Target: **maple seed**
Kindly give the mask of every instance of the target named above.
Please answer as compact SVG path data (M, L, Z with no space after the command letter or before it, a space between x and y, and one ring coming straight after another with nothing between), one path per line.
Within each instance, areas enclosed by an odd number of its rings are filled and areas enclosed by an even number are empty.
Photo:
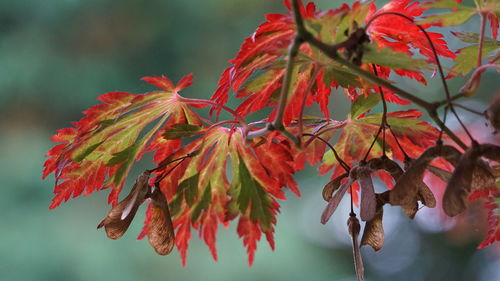
M423 174L428 167L430 162L437 157L441 157L454 165L459 161L461 154L456 148L446 145L437 145L428 149L416 160L409 159L406 164L408 167L402 176L398 179L394 188L389 195L389 203L392 205L399 205L411 220L413 219L418 209L418 205L417 201L421 201L426 206L432 208L436 206L435 198L432 192L422 180Z
M328 202L332 197L333 192L335 192L340 186L342 179L343 179L349 175L348 173L345 173L329 182L325 185L322 193L323 199Z
M159 255L167 255L172 251L175 241L175 236L167 201L164 195L157 184L154 189L151 195L151 217L149 223L148 233L147 234L149 243Z
M97 227L98 229L104 226L108 237L112 239L117 239L123 236L123 235L127 230L137 211L139 206L143 203L149 190L148 182L150 173L149 171L144 171L137 179L129 195L110 210L105 218L101 221Z
M490 159L496 161L500 160L500 147L489 144L482 144L480 145L474 142L471 148L468 149L462 156L447 185L443 198L443 208L446 214L453 217L465 211L467 198L472 189L480 189L494 185L495 179L489 169L489 166L479 158L483 156Z
M370 170L366 167L359 172L359 180L361 188L361 192L360 215L362 221L368 221L372 220L375 215L376 211L376 204L377 206L375 195L372 179L370 174Z
M324 210L321 217L321 222L322 224L326 224L335 211L339 204L341 200L345 194L347 190L356 179L356 172L355 172L358 167L353 167L355 168L351 169L350 174L346 181L341 185L331 199L330 199L328 204Z
M358 242L358 238L360 230L360 225L359 221L354 213L351 213L349 218L347 222L349 233L350 237L351 235L352 243L353 253L355 269L358 281L363 281L363 278L364 268L362 259Z
M383 247L384 241L384 231L382 222L383 218L383 207L385 203L386 198L383 198L388 194L385 192L381 194L376 194L377 202L376 214L375 214L374 218L366 223L361 241L361 246L366 245L370 245L375 251L379 251Z
M485 113L487 119L488 119L495 130L494 133L496 133L500 131L500 93L497 93L495 97L493 99Z

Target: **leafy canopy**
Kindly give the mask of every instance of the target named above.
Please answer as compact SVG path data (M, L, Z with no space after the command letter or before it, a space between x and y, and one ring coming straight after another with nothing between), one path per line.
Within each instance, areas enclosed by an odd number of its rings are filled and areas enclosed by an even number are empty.
M192 81L192 75L188 75L175 84L164 76L142 78L159 89L145 94L113 92L99 96L101 103L84 111L85 116L70 128L58 130L51 140L59 143L49 150L43 172L43 178L53 173L57 178L50 210L71 198L109 188L109 203L114 206L102 224L108 230L126 220L127 227L143 200L151 200L140 238L148 235L151 245L161 254L169 253L174 241L184 265L192 229L197 230L217 260L216 237L219 224L226 226L237 219L237 232L248 252L249 264L253 262L257 244L263 233L274 250L274 233L281 200L285 200L285 188L300 197L300 192L293 175L307 163L319 166L319 174L329 173L332 179L323 193L330 206L323 219L325 223L347 191L353 203L360 206L366 226L362 241L378 250L383 246L382 209L383 204L399 205L412 219L420 203L435 201L434 196L421 180L424 173L432 172L451 183L460 182L461 189L448 187L443 202L445 210L456 210L470 193L471 198L486 198L490 229L481 247L500 240L498 202L498 148L481 146L468 148L439 117L437 110L447 104L446 111L454 111L449 99L429 103L403 90L393 81L396 76L413 79L424 85L433 70L441 70L439 56L452 59L454 63L447 78L474 73L469 92L486 67L499 68L497 32L499 7L497 1L477 1L477 7L470 7L453 0L439 0L426 3L394 0L379 8L373 3L356 2L331 10L319 11L313 3L285 0L286 11L282 14L268 14L252 35L245 40L218 82L218 87L209 100L196 100L182 97ZM455 51L450 50L441 33L426 31L431 27L460 25L479 14L490 26L492 38L471 32L453 32L466 46ZM132 193L119 203L119 197L133 164L149 151L153 153L154 167L146 171ZM338 105L329 103L331 94L345 94L351 101L351 111L342 121L330 118ZM362 276L362 263L358 247L359 222L353 208L349 220L358 276ZM415 108L388 111L387 102L394 103L394 107L418 105L435 121L435 125L423 121L423 112ZM388 186L386 193L374 194L371 173L378 175ZM244 121L267 106L273 109L267 118L250 123ZM443 152L443 137L454 142L460 150L451 156ZM304 109L315 104L321 109L322 116L305 116ZM232 94L243 101L233 110L225 105ZM210 106L211 119L200 117L197 108ZM234 119L217 121L221 110L228 111ZM470 169L469 178L459 177L453 170ZM372 113L373 108L381 104L383 113ZM416 190L400 186L409 180ZM498 105L489 110L499 115Z

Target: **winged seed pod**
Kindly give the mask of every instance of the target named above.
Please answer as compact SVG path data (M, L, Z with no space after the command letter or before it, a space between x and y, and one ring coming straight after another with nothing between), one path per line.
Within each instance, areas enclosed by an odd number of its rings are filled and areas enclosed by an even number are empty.
M481 155L491 160L498 162L500 162L500 147L492 144L481 144L480 147ZM500 96L499 99L500 101Z
M375 196L372 179L371 178L371 172L383 169L390 173L394 179L398 178L404 173L396 162L386 157L376 158L371 159L363 165L355 167L351 169L347 180L342 184L340 184L343 178L347 177L347 173L342 175L329 182L323 189L323 198L329 202L322 214L321 221L324 225L335 211L347 190L354 181L359 180L361 188L361 201L360 205L361 219L364 221L369 221L373 219L376 213L377 200ZM335 193L332 198L333 191Z
M372 172L374 172L380 170L384 170L390 174L395 181L397 181L401 176L404 172L398 164L394 161L384 156L385 157L370 159L367 163L367 165Z
M148 232L147 234L149 243L159 255L166 255L171 252L175 243L175 236L167 201L164 195L159 188L159 186L156 186L151 195L151 216L148 227Z
M348 172L337 177L331 181L327 183L324 187L322 194L324 200L328 202L332 197L333 192L335 192L340 186L342 178L343 179L349 175Z
M485 188L491 186L495 184L495 177L494 172L483 160L478 160L477 166L475 168L473 172L472 178L471 189L473 190L477 190ZM448 171L441 168L435 166L429 165L426 169L438 177L442 180L447 183L451 179L452 173Z
M371 172L367 166L362 166L358 174L361 190L360 215L362 221L368 221L372 220L375 215L377 202L375 196L373 184L371 176Z
M491 102L485 113L487 119L488 119L495 130L495 134L496 133L500 131L500 93L497 93Z
M373 219L366 223L361 241L361 246L366 245L370 245L375 251L379 251L383 247L384 241L384 231L382 222L383 218L383 208L384 204L385 204L381 198L382 196L381 194L377 194L377 204L376 213Z
M423 174L432 160L438 157L442 157L452 164L457 163L460 158L460 152L454 147L446 145L438 145L428 149L417 159L410 162L407 169L402 176L398 179L394 188L391 192L389 198L389 203L392 205L396 205L400 206L410 219L413 219L418 209L418 205L417 201L421 201L425 205L429 207L435 207L436 203L435 198L432 192L422 180Z
M443 208L446 214L452 217L457 215L465 211L467 198L472 189L481 189L495 184L495 178L489 170L489 166L484 163L479 157L483 156L490 159L496 161L500 160L500 147L489 144L480 144L474 143L462 156L447 185L443 198Z
M472 175L480 155L479 147L476 143L463 154L448 183L443 198L443 209L446 214L452 217L462 213L466 208L466 199L471 190Z
M105 218L101 221L97 227L98 229L104 226L108 237L112 239L117 239L123 236L123 235L127 230L139 207L144 201L149 191L149 187L148 183L150 172L145 170L137 179L129 195L111 209Z
M346 192L353 182L359 179L363 175L365 178L367 173L369 177L369 169L365 166L356 166L351 169L348 177L346 181L342 184L340 186L335 193L328 202L328 204L324 210L321 217L321 223L324 224L328 221L335 211ZM373 217L374 213L373 209L373 215L370 214L370 206L371 202L370 196L366 196L369 198L365 198L365 203L366 207L364 207L367 217ZM369 187L365 187L368 191L364 193L370 193ZM363 206L363 200L362 198L361 206ZM372 200L375 201L374 195ZM373 191L373 185L372 188ZM363 195L363 189L362 192Z
M339 204L341 200L344 196L347 190L356 179L354 177L352 173L354 169L358 167L354 167L351 171L349 176L345 182L341 185L333 196L329 201L321 216L321 222L322 224L326 224L335 211Z
M427 168L427 170L442 180L442 181L447 182L450 180L452 173L448 171L438 167L431 165L430 164Z
M351 237L352 241L353 254L355 269L358 281L363 281L363 278L364 268L362 259L358 242L358 238L360 230L360 224L358 219L357 219L355 214L351 213L349 218L347 222L349 233Z
M414 182L416 192L416 199L405 202L399 204L393 199L392 205L400 205L409 218L413 218L418 210L418 205L417 200L424 202L424 205L431 207L435 207L435 200L433 195L429 188L422 182ZM374 171L383 169L389 173L397 182L404 172L398 164L394 161L386 157L385 157L371 159L368 163L369 167ZM386 195L388 198L394 189ZM415 195L410 194L410 196L415 196Z

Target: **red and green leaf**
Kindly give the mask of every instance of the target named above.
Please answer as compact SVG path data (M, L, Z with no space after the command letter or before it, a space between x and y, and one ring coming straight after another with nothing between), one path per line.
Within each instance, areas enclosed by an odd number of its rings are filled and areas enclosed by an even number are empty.
M484 206L488 211L488 231L487 236L477 248L483 248L497 241L500 241L500 182L497 181L496 188L488 198Z
M229 61L232 65L224 71L219 82L219 87L212 97L213 101L223 104L227 102L229 91L233 91L237 97L246 99L235 109L240 115L244 116L268 106L276 106L281 90L287 57L287 49L295 35L294 21L290 13L283 15L267 15L267 21L260 25L254 34L246 39L235 59ZM347 68L342 66L307 44L302 44L299 54L295 59L290 92L284 114L284 123L288 124L298 116L305 100L305 106L309 106L314 102L318 103L326 118L329 119L328 98L331 93L331 87L349 88L348 95L353 99L357 98L356 89L361 88L363 94L371 93L361 79ZM407 20L399 18L394 22L394 18L387 20L381 17L372 24L369 31L377 46L367 45L364 63L373 63L386 67L381 71L387 79L391 68L397 74L415 79L425 84L422 70L430 69L424 60L411 57L410 48L419 49L421 53L430 57L432 53L430 47L421 41L426 39L416 26L409 27ZM353 22L362 23L375 11L375 5L356 2L350 7L344 4L340 9L319 13L310 5L302 9L306 27L313 35L330 44L339 43L347 39L346 31L353 29ZM396 5L382 7L382 11L393 10L413 16L419 16L424 9L418 5L408 5L408 1L398 1ZM438 33L429 33L437 48L438 54L450 57L454 57ZM387 92L389 102L408 103L397 98L392 93ZM383 26L390 20L392 28L384 29ZM415 40L416 36L422 40Z
M379 128L382 116L380 112L379 114L358 115L357 117L352 117L342 122L342 125L334 124L337 131L340 131L340 136L334 147L342 159L348 163L361 161L367 152ZM438 136L438 131L429 124L418 119L422 114L416 110L403 111L389 112L387 116L387 120L398 140L407 153L412 157L419 155L428 147L434 143ZM386 151L392 153L393 158L403 161L404 156L397 145L393 136L387 129L386 134L387 147ZM322 164L320 168L320 173L325 173L338 165L338 163L334 157L332 151L327 151L324 156ZM380 135L370 152L369 158L382 156L382 135Z
M54 208L71 197L78 197L85 189L85 196L96 190L114 187L109 197L109 202L115 204L122 187L133 163L138 160L144 152L151 150L150 145L159 137L157 133L162 127L166 128L176 123L200 124L199 119L178 94L182 87L190 83L191 76L187 76L175 87L167 78L145 78L154 82L153 84L161 86L166 91L157 91L142 95L115 92L102 95L99 99L105 103L84 111L87 116L74 123L75 128L61 130L53 137L54 141L63 142L52 149L47 155L51 157L45 162L44 177L51 173L55 173L56 179L55 196L50 208ZM153 127L147 129L148 124Z
M217 257L215 248L217 227L218 223L226 224L231 220L238 216L252 226L245 226L245 230L253 233L238 232L243 238L249 254L250 264L255 248L255 238L261 236L252 232L258 230L266 234L271 241L279 205L275 199L285 199L282 187L287 187L298 194L297 184L292 177L294 171L293 160L289 144L285 141L267 142L255 141L245 144L242 130L238 128L232 129L221 127L214 127L205 131L205 134L169 156L170 159L178 158L194 150L199 150L197 156L185 160L162 180L160 186L163 192L167 195L177 232L181 232L177 237L176 243L185 263L185 256L190 236L185 234L190 227L198 229L209 247L213 256ZM161 176L164 171L159 171L157 176Z

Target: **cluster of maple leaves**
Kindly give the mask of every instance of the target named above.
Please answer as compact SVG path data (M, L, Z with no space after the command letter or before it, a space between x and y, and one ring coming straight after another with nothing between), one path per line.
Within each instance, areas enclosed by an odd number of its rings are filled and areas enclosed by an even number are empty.
M70 198L104 189L111 189L108 201L113 207L98 227L104 226L109 237L115 240L124 234L142 203L148 203L144 228L138 238L146 237L159 254L169 254L175 243L184 264L192 229L197 229L216 260L216 236L219 224L226 225L233 220L238 220L237 233L243 240L251 266L258 242L263 234L274 250L274 229L280 206L278 200L285 200L285 187L300 197L300 191L292 175L306 164L319 165L319 174L330 173L332 180L322 192L328 204L320 220L325 224L346 192L351 193L351 202L360 206L360 218L366 222L361 244L371 245L376 251L383 246L383 204L398 205L412 219L418 209L418 201L429 207L436 207L436 200L431 189L422 180L424 172L432 172L448 185L443 200L444 212L452 217L466 210L467 196L487 198L490 230L481 247L500 239L498 165L500 158L499 146L474 143L466 150L443 144L441 129L421 120L422 112L415 109L372 114L370 110L382 101L405 105L412 103L390 90L370 83L311 44L301 44L295 57L287 56L289 47L298 36L291 1L285 0L286 14L266 14L266 19L243 44L228 68L223 72L216 91L210 100L189 99L183 90L192 83L192 75L188 75L175 84L164 76L142 78L160 89L144 94L113 92L100 95L101 103L84 111L85 116L70 128L58 130L51 140L59 143L48 152L43 177L55 173L56 182L51 210ZM495 64L499 43L497 38L499 5L494 1L481 1L476 8L465 6L454 0L444 0L427 3L394 0L377 10L375 4L356 2L333 10L319 11L312 2L305 5L298 1L299 13L308 32L324 44L345 46L355 32L362 32L361 40L352 47L339 48L339 52L367 72L385 79L395 75L407 77L426 85L425 71L434 69L437 55L453 59L455 63L447 76L465 75L476 69L478 49ZM472 33L452 33L469 46L454 52L450 50L441 34L427 31L427 36L421 31L433 26L458 26L478 13L489 20L493 39ZM133 164L152 151L156 166L140 175L128 196L119 202L119 196ZM328 102L332 91L343 92L352 100L351 111L345 120L332 120L330 114L336 107ZM265 120L249 123L244 119L267 106L274 109ZM352 208L349 227L355 243L361 227ZM376 173L389 189L380 195L374 192L372 178ZM323 116L304 116L304 108L318 103ZM225 107L231 92L243 101L235 110ZM195 110L211 106L211 120L200 117ZM281 114L283 127L280 131L269 124ZM229 112L234 119L217 122L221 110ZM284 86L289 88L284 108L279 105ZM499 118L498 102L491 108L490 119ZM429 8L442 9L443 13L421 16ZM249 138L255 130L266 132ZM333 147L327 141L336 137ZM412 21L419 19L419 27ZM366 29L358 28L366 23Z

